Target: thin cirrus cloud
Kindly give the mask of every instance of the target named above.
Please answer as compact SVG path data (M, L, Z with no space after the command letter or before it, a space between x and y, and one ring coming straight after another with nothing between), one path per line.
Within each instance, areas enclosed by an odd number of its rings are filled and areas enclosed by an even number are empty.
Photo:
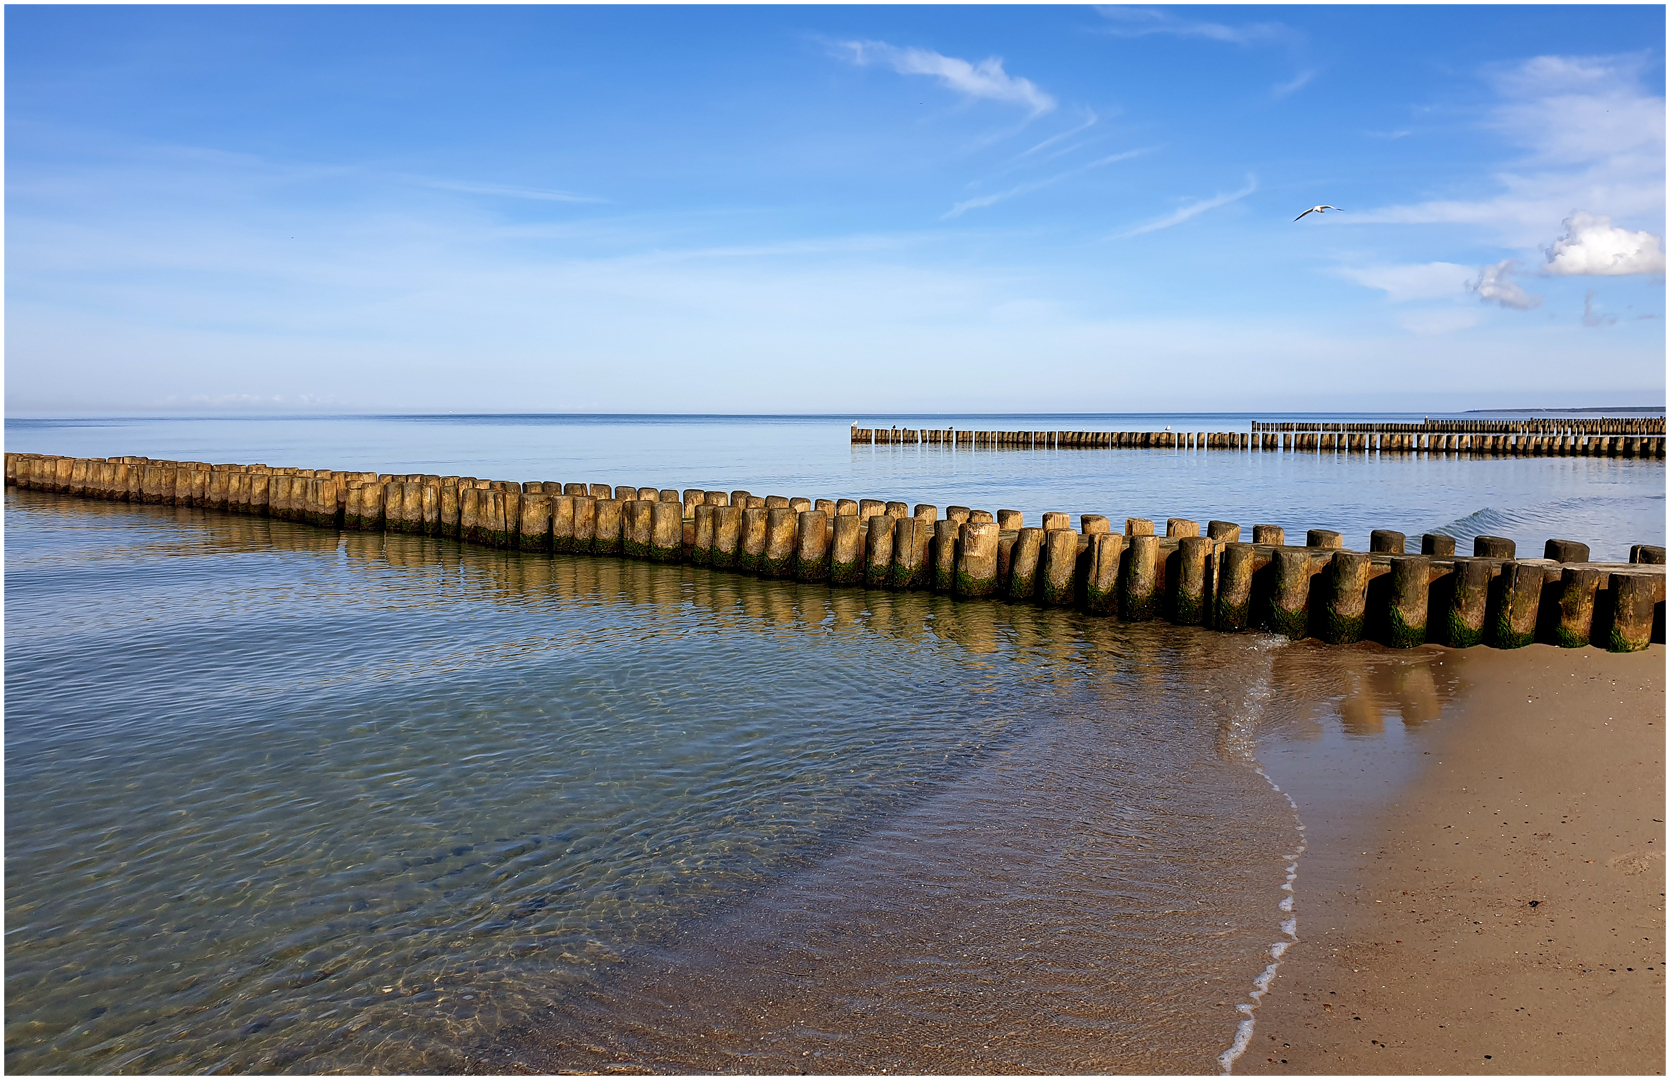
M1313 81L1317 74L1316 70L1306 70L1301 72L1292 79L1274 86L1271 91L1272 97L1277 100L1287 97L1301 89Z
M1046 188L1066 179L1121 161L1136 157L1149 152L1146 148L1114 154L1043 179L1022 183L1005 191L958 202L940 220L949 220L960 216L970 210L988 207L1005 200Z
M1552 225L1582 206L1612 216L1663 220L1665 99L1643 86L1638 65L1627 57L1578 57L1540 56L1481 76L1497 92L1498 100L1478 117L1481 130L1495 133L1517 153L1488 173L1494 188L1473 195L1369 209L1353 216L1354 223L1470 225L1495 231L1507 246L1522 250L1547 241Z
M1095 112L1087 109L1085 120L1079 124L1042 140L1017 155L1017 160L1029 157L1089 129L1098 123L1099 118Z
M1199 38L1233 44L1246 45L1292 40L1297 36L1291 28L1279 23L1250 23L1236 25L1182 18L1161 9L1120 5L1097 7L1098 12L1111 24L1102 28L1103 32L1113 36L1134 38L1159 34Z
M1249 174L1246 185L1238 191L1221 194L1185 205L1164 216L1116 234L1112 239L1124 239L1169 228L1183 223L1206 212L1240 200L1257 190L1257 178Z
M419 186L442 190L496 197L543 201L582 203L601 203L609 200L558 190L532 188L508 185L416 177L407 177L408 181Z
M884 66L904 75L925 75L938 79L942 85L967 97L1023 105L1033 117L1052 111L1058 106L1056 100L1028 79L1004 72L1002 59L994 56L975 63L929 50L912 47L902 48L883 42L869 41L846 41L840 47L849 54L845 58L859 66Z
M1384 292L1387 299L1395 303L1456 297L1461 296L1474 272L1471 268L1457 263L1439 261L1424 264L1357 267L1343 267L1334 271L1337 275L1358 284Z

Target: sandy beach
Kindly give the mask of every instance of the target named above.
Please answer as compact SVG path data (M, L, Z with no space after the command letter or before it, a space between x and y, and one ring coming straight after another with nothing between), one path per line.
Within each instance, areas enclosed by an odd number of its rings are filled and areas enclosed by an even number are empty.
M1295 889L1300 943L1289 951L1259 1012L1254 1043L1236 1066L1237 1073L1380 1074L1473 1073L1663 1073L1665 1069L1664 808L1665 647L1630 656L1538 645L1511 652L1477 649L1448 654L1462 681L1453 719L1425 741L1418 778L1369 817L1303 778L1289 785L1312 834Z

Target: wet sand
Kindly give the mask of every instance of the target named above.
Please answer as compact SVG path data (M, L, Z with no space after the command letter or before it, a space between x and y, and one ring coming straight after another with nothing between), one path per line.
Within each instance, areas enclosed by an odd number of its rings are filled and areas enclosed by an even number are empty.
M1665 647L1629 656L1537 645L1508 653L1481 649L1448 654L1464 685L1453 715L1408 751L1425 766L1412 784L1377 802L1342 799L1341 785L1374 788L1374 776L1298 768L1289 782L1312 837L1295 887L1300 943L1289 950L1259 1011L1252 1046L1236 1065L1236 1073L1383 1074L1470 1073L1663 1073L1665 1069L1664 809Z

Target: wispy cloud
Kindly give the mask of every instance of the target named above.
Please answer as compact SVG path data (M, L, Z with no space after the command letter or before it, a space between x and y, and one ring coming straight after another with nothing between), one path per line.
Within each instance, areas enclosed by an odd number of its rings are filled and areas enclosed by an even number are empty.
M868 41L848 41L839 43L848 60L860 66L881 65L905 75L927 75L938 79L944 86L968 97L1024 105L1034 117L1056 109L1056 100L1028 79L1006 73L1001 58L990 57L977 63L915 47L901 48L884 42Z
M1043 189L1074 176L1147 153L1148 149L1144 148L1111 155L1043 179L1023 183L1005 191L969 199L954 205L940 220L946 220L958 217L970 210L987 207L1016 196Z
M1471 225L1494 231L1505 246L1522 249L1545 243L1554 225L1580 206L1613 218L1635 217L1644 224L1664 219L1665 97L1643 88L1639 66L1631 57L1569 57L1543 56L1484 75L1501 97L1479 118L1480 126L1519 150L1519 158L1490 173L1491 188L1475 195L1369 209L1352 217L1355 223Z
M1478 278L1466 283L1467 289L1479 296L1482 302L1493 302L1503 307L1518 310L1529 310L1539 306L1542 300L1542 296L1528 294L1512 277L1518 269L1518 262L1510 259L1482 268Z
M1297 32L1281 23L1248 23L1235 25L1183 18L1161 9L1129 6L1103 6L1096 10L1112 24L1104 28L1105 33L1120 37L1138 37L1161 34L1183 37L1192 37L1240 45L1293 41L1298 37Z
M1385 292L1388 299L1394 302L1461 297L1474 271L1469 267L1449 262L1432 262L1426 264L1355 267L1339 267L1334 272L1339 276L1362 285Z
M1271 94L1274 99L1280 100L1298 91L1311 82L1318 73L1314 70L1306 70L1301 72L1289 81L1278 84L1272 88Z
M1210 198L1190 203L1162 217L1117 234L1112 239L1124 239L1172 227L1183 223L1203 213L1242 199L1257 190L1257 179L1249 173L1246 185L1238 191L1220 194Z
M1586 327L1597 328L1616 324L1619 320L1618 315L1601 312L1596 309L1594 302L1598 294L1596 290L1586 290L1582 324Z
M1057 134L1044 139L1020 153L1016 158L1026 158L1087 130L1098 123L1099 118L1095 112L1087 109L1085 120L1081 123Z
M557 190L532 188L509 185L438 179L412 176L405 178L411 183L428 188L497 197L542 201L585 203L601 203L609 200Z

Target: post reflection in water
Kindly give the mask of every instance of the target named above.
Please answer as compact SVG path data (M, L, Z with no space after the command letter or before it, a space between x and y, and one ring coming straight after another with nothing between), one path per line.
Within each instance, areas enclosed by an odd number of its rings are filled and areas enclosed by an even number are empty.
M1247 748L1271 726L1333 723L1366 734L1394 710L1407 726L1438 718L1453 684L1425 649L1393 658L1372 646L1325 649L1001 603L962 604L934 594L844 590L608 558L514 554L405 534L343 533L197 509L100 503L7 491L7 1066L14 1071L459 1071L527 1059L552 1068L599 1068L609 1055L673 1068L1206 1069L1233 1030L1232 993L1263 965L1292 815L1253 771ZM807 1011L793 1032L758 1021L791 988ZM818 966L784 968L790 945ZM997 1026L1027 1034L993 1044Z

